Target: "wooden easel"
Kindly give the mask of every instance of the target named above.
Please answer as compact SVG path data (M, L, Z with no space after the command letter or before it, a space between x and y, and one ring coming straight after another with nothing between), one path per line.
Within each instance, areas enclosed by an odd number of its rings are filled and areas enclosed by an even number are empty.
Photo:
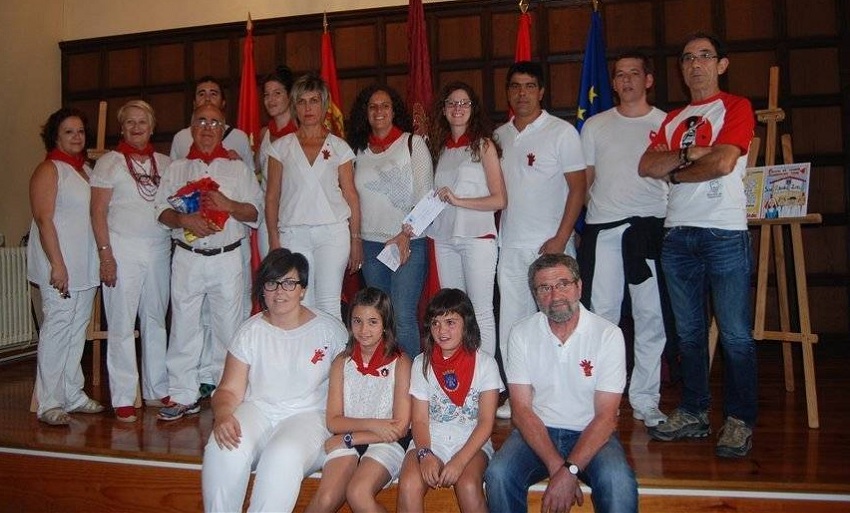
M102 291L98 287L93 303L91 316L86 331L86 341L92 342L92 385L96 387L100 386L101 382L102 348L102 341L107 339L108 331L102 329ZM105 148L105 138L107 107L107 101L100 101L99 106L97 140L97 148L87 150L87 155L90 160L96 160L108 152ZM36 412L38 408L38 401L35 387L34 386L30 408L30 412ZM134 408L140 408L142 404L140 387L137 383L137 393L134 403ZM137 329L134 333L134 338L139 338Z
M758 341L769 340L782 342L785 388L789 393L795 390L792 347L791 342L802 343L803 363L807 408L809 428L819 428L819 420L813 350L812 345L818 342L818 336L811 331L808 296L801 225L821 223L821 214L809 214L805 217L791 218L750 220L749 225L760 227L760 240L757 267L757 280L753 338ZM765 165L775 165L777 123L785 119L784 111L778 107L779 68L774 66L770 70L768 109L756 111L758 121L766 124ZM789 293L786 275L786 256L784 243L783 226L790 226L792 250L790 257L794 270L797 296L797 311L800 327L800 332L791 331ZM774 262L779 311L780 331L765 330L768 276L771 248L774 253ZM787 164L793 163L791 136L785 133L781 138L783 162ZM755 166L760 144L759 138L754 138L748 157L748 167ZM712 322L709 344L709 356L713 359L718 337L716 322Z

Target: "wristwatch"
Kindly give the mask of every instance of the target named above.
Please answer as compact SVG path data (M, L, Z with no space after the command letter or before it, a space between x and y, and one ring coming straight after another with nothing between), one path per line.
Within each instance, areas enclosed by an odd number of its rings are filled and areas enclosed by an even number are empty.
M344 434L342 439L346 447L350 449L353 447L353 437L351 432L349 432Z
M417 460L420 461L427 455L432 453L431 449L428 447L423 447L417 450Z
M573 476L578 476L580 469L577 465L573 463L568 460L566 460L564 464L565 468L566 467L570 474L575 475Z

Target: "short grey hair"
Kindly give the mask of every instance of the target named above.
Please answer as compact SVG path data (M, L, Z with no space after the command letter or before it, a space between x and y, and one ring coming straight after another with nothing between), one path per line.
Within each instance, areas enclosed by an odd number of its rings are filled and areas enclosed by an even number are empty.
M117 117L119 124L123 126L127 116L127 110L131 108L137 108L143 111L147 117L152 131L155 127L156 121L154 110L152 106L143 100L131 100L126 103L118 110Z
M565 266L572 274L574 280L580 280L580 275L579 266L575 258L565 254L544 254L537 258L530 266L528 272L528 284L533 297L536 297L534 279L537 273L542 270L559 266Z

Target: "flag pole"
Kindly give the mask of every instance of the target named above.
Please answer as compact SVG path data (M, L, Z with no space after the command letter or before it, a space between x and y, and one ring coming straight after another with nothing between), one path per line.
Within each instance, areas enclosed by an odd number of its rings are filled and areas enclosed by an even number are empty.
M529 0L520 0L518 4L520 10L522 14L526 14L527 11L529 6L528 1ZM594 4L595 2L597 0L594 0Z
M593 10L594 12L598 12L599 2L599 0L592 0L592 4Z

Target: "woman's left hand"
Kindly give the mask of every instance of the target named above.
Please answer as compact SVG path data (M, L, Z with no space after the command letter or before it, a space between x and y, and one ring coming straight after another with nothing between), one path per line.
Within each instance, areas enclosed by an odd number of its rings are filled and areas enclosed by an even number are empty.
M459 478L464 468L464 466L452 458L444 465L440 473L439 480L439 486L447 488L453 486Z
M352 238L351 242L348 268L349 274L353 274L357 272L362 268L363 258L362 240L359 238Z
M241 439L241 427L239 422L233 414L214 419L213 434L218 445L222 449L234 450L240 445Z

